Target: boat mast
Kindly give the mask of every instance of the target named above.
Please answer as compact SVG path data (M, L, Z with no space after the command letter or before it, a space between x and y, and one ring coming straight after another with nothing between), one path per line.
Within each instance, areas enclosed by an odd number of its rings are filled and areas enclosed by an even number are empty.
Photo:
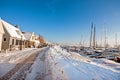
M102 35L101 38L101 42L100 47L102 47Z
M92 48L92 36L93 26L93 22L91 25L91 29L90 40L90 48Z
M106 46L107 48L106 43L106 39L107 39L106 35L106 31L105 22L104 25L104 31L105 37L104 46L106 51Z
M80 43L79 44L81 48L82 46L82 35L81 33Z
M96 29L94 24L94 30L93 41L93 47L95 50L96 46Z
M117 49L117 33L115 35L115 43L116 45L115 45Z

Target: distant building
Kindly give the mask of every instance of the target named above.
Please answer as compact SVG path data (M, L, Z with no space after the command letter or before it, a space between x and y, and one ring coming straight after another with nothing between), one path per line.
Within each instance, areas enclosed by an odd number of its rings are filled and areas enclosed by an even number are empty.
M41 35L35 35L35 47L37 47L44 46L46 43L44 39Z
M35 47L39 47L40 46L39 35L36 35L35 33Z
M24 49L25 37L24 36L18 27L17 25L16 27L8 23L1 19L0 22L0 27L3 27L3 29L5 33L3 34L2 43L2 49L5 50L10 50L21 49L21 51L23 47Z
M30 47L35 47L35 37L34 32L22 32L26 39L25 44L26 49L28 47L32 48Z
M2 43L4 31L2 24L1 18L0 21L0 52L2 48Z
M32 48L30 47L38 47L45 42L44 41L44 40L42 36L34 34L34 32L22 32L26 39L25 45L26 49L28 47Z
M44 42L45 42L43 37L40 35L39 36L39 40L42 45Z

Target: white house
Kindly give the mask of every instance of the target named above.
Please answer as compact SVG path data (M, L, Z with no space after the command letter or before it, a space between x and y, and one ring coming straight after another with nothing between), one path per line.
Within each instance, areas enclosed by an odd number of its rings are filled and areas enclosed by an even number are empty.
M0 20L0 50L1 52L2 44L2 39L4 32L4 31L1 21L1 17Z
M5 33L3 35L2 45L2 49L4 50L8 49L6 50L20 49L24 48L25 41L25 37L24 36L18 27L19 26L14 26L1 19L0 24L3 28Z
M22 32L26 39L25 43L25 47L35 47L35 37L34 32Z

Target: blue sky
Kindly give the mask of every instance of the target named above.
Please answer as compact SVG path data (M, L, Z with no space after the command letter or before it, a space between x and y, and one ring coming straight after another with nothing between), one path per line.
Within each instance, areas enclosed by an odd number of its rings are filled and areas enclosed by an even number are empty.
M94 22L95 25L97 30L97 40L100 40L100 38L103 34L103 31L104 23L106 24L107 32L109 39L114 38L110 35L115 36L112 34L119 33L120 31L120 0L0 0L0 17L6 21L14 25L19 25L21 30L23 31L34 32L37 34L40 34L44 36L47 40L60 43L78 43L82 40L85 40L85 42L89 42L90 30L91 22ZM81 35L83 36L81 40Z

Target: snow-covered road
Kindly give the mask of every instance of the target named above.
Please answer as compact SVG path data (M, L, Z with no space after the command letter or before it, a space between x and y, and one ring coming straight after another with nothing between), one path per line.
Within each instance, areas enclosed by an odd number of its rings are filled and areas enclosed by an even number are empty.
M0 77L2 77L4 75L13 68L15 67L15 65L24 59L32 54L34 54L32 53L36 51L39 49L32 48L28 48L30 49L26 49L22 51L15 51L7 53L0 53Z
M18 53L19 52L13 52L15 53L6 56L5 54L2 59L0 59L1 62L0 63L1 64L0 67L0 75L1 77L0 78L3 80L9 80L7 79L15 80L12 78L18 79L18 78L22 79L20 78L25 78L27 71L29 71L29 69L34 62L34 61L39 53L40 53L44 50L46 50L46 48L37 49L33 48L34 49L25 50Z
M49 66L48 61L46 54L46 53L48 49L47 47L47 49L41 52L37 57L34 63L31 68L30 72L27 74L26 79L27 80L52 80L51 71Z

